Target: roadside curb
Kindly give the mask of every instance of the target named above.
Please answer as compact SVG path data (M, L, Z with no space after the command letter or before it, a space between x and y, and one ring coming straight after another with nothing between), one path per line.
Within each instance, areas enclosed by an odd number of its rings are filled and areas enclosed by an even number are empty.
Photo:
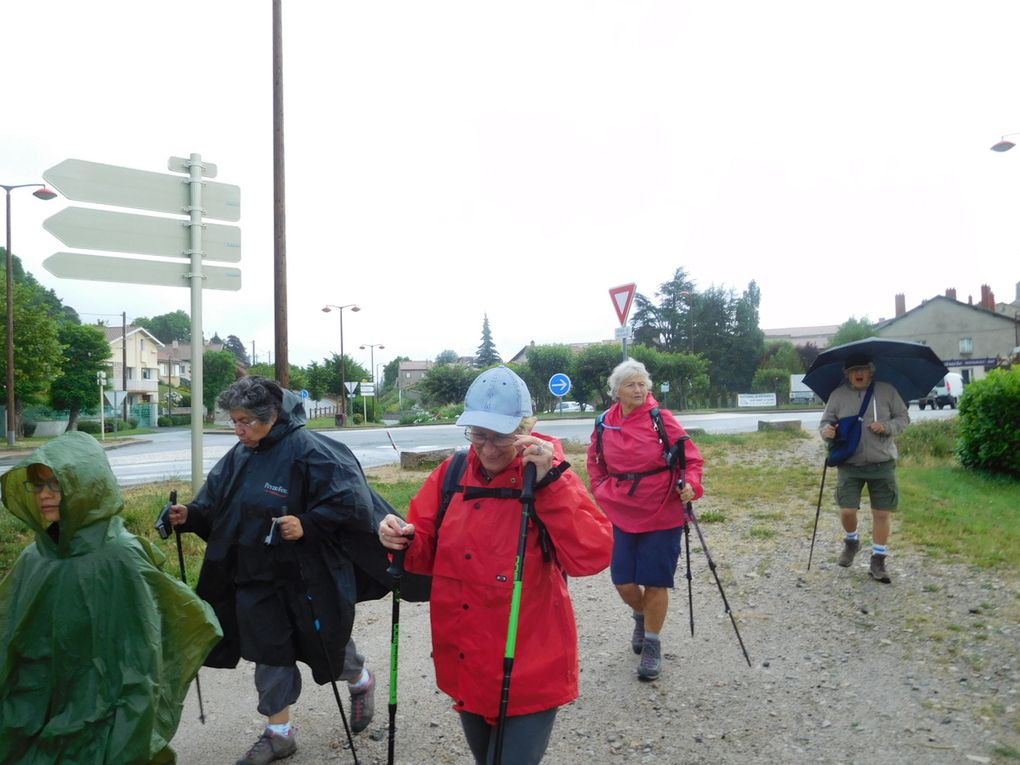
M22 459L32 453L38 447L34 447L30 449L16 450L6 450L0 451L0 465L10 466L18 463ZM99 440L97 441L103 449L108 451L127 446L138 444L151 443L151 439L139 438L132 438L107 442Z

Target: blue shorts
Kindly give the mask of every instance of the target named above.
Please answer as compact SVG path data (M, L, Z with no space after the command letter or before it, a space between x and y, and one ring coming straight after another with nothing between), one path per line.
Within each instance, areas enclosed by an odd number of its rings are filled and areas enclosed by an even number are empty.
M635 584L654 587L673 588L675 573L681 549L682 526L670 529L633 533L622 531L614 526L614 542L611 566L611 578L614 585Z

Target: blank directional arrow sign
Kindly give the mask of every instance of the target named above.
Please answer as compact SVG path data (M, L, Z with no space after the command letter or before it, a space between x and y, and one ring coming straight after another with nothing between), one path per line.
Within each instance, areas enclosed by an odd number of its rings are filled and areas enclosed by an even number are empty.
M190 258L190 228L186 219L175 219L72 206L64 209L44 221L43 227L69 247L172 257ZM205 260L239 262L241 257L241 231L238 226L210 223L203 226L202 245Z
M43 261L44 268L56 277L97 281L182 287L191 288L191 263L102 256L80 253L58 252ZM202 266L202 289L237 290L241 289L241 270L236 268L212 266Z
M75 159L68 159L43 172L44 179L67 198L72 200L184 215L190 205L190 179L186 176L178 176L134 169ZM236 222L240 217L240 190L239 186L203 180L202 191L203 216Z

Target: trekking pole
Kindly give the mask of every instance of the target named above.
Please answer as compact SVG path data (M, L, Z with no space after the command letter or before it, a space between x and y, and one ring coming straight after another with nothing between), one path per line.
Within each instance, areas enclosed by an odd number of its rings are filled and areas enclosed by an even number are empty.
M394 765L396 725L396 715L398 700L397 688L398 684L398 659L400 602L401 598L400 584L404 571L404 561L407 551L406 547L393 553L391 565L387 568L387 573L396 581L392 593L391 628L390 669L390 683L388 708L389 716L388 748L387 765ZM413 540L413 533L408 539Z
M737 626L735 619L726 597L720 580L716 570L716 566L710 554L694 509L692 503L687 502L687 511L693 522L703 550L707 558L709 567L714 577L724 604L725 611L729 616L745 659L749 667L751 667L751 663Z
M823 492L827 467L827 458L823 462L823 471L819 491L818 501L816 509L816 514L814 522L814 527L811 540L807 570L810 571L817 531Z
M501 765L503 742L508 708L510 685L515 653L525 557L529 516L534 513L534 486L537 468L534 464L529 462L524 467L523 485L520 500L522 504L522 511L517 553L514 571L514 580L503 667L504 672L496 733L494 757L494 765Z
M168 503L162 509L156 522L155 527L162 539L168 538L170 531L169 513L173 505L177 504L177 490L170 490ZM188 585L182 545L181 531L175 527L173 529L175 536L181 580L186 585ZM195 680L196 690L199 709L199 717L201 724L205 724L204 706L202 697L199 674L196 669Z
M300 556L295 547L291 546L290 551L296 564L301 586L304 591L312 623L325 659L332 689L351 751L355 765L359 762L350 727L345 713L335 677L336 677L327 647L321 632L321 625L316 613L313 598L308 586ZM264 539L264 544L269 547L275 546L278 542L276 530L279 518L274 516L269 532ZM281 515L287 514L288 510L285 505L281 510Z
M689 613L690 628L691 636L694 637L694 617L692 587L691 560L690 548L689 523L685 521L684 528L684 542L686 553L686 577L688 585Z

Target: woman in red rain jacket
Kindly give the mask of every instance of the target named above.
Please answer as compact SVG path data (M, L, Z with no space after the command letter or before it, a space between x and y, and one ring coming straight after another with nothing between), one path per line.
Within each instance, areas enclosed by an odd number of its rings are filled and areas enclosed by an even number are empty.
M531 765L542 761L558 708L578 697L578 658L575 619L565 577L593 575L609 566L612 542L611 527L576 474L570 472L558 441L530 431L533 421L530 395L523 380L503 365L482 373L469 388L458 425L464 425L471 445L460 483L438 525L443 498L443 480L452 458L435 469L411 502L406 526L394 514L386 517L379 526L380 539L389 549L407 549L405 564L408 571L432 575L431 615L433 652L438 687L451 697L478 765L493 759L522 506L514 491L521 489L525 464L536 465L535 511L549 543L544 554L539 525L529 522L516 646L502 756L505 765Z
M669 410L658 410L659 418L654 416L659 404L650 392L651 380L643 363L628 359L617 366L608 378L610 392L616 403L598 420L588 451L588 470L592 493L614 526L614 546L611 577L623 601L632 608L635 623L631 639L632 650L641 655L637 676L644 680L656 680L661 672L660 631L664 624L681 545L681 536L686 519L685 504L702 496L703 457L690 439L682 442L683 459L668 463L664 452L687 434ZM658 433L660 422L665 434Z

